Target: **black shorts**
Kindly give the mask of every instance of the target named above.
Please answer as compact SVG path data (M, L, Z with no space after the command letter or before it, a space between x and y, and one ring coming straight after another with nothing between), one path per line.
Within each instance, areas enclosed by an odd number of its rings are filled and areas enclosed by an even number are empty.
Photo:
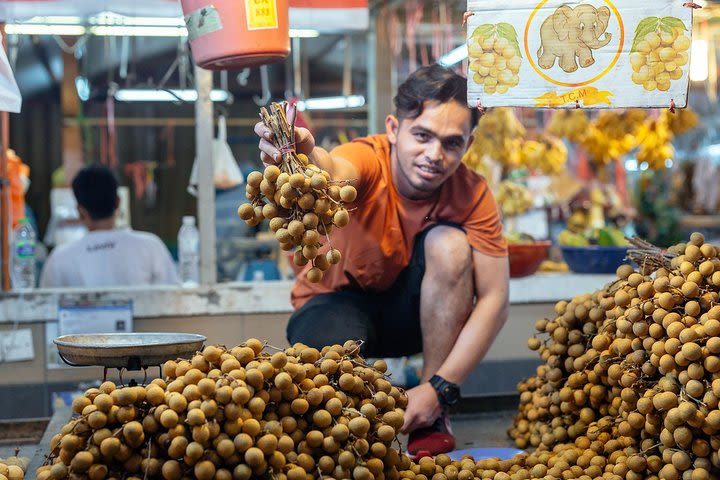
M428 232L434 225L418 234L409 265L402 271L393 285L386 291L374 292L349 289L318 295L312 298L291 316L287 329L287 338L291 345L298 342L320 349L326 345L341 344L350 339L363 341L362 354L369 357L397 357L415 354L422 351L422 335L420 321L420 291L425 269L424 241Z

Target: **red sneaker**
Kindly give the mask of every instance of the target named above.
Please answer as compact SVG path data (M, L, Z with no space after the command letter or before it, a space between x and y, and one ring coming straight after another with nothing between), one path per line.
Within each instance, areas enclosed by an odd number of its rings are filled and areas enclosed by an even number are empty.
M414 457L421 453L434 456L440 454L452 451L455 447L455 439L451 429L448 412L444 410L431 426L410 432L408 442L408 453Z

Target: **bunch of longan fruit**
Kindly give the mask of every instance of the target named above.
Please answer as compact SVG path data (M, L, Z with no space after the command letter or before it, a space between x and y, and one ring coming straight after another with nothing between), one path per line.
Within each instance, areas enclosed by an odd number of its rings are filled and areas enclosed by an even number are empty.
M511 216L523 214L532 207L533 203L532 193L522 184L508 180L503 180L498 187L496 195L496 201L504 216Z
M517 35L512 25L504 23L496 25L488 24L479 26L468 41L468 50L470 62L468 67L476 84L484 87L484 93L491 94L506 94L510 88L519 85L519 71L522 63L522 59L517 42Z
M642 261L639 270L625 264L617 270L617 280L598 291L555 304L555 318L539 320L536 325L538 333L528 341L529 348L539 351L543 364L537 368L537 375L520 383L520 407L510 434L520 448L536 447L553 471L540 468L537 472L557 478L595 478L697 480L717 478L720 473L720 408L720 260L717 247L706 242L701 234L693 233L687 243L671 247L662 266Z
M29 464L31 460L27 457L18 456L20 449L16 449L15 454L6 458L0 458L0 480L23 480Z
M557 109L552 115L546 127L546 131L550 134L560 138L565 138L572 142L580 142L584 135L586 135L590 125L590 121L586 112L582 109Z
M345 204L354 202L358 193L348 180L333 181L328 172L310 163L307 155L294 152L294 127L288 124L285 112L285 104L272 103L272 115L263 107L261 116L266 125L274 132L273 141L282 154L282 161L277 165L268 165L263 172L253 171L246 177L246 197L250 202L239 206L237 215L250 226L255 226L265 219L269 220L269 227L274 232L282 250L289 251L297 248L293 256L294 264L301 267L311 264L306 274L309 281L316 283L322 279L324 273L331 265L340 263L342 257L339 250L332 248L320 251L323 246L323 237L330 241L329 235L333 227L343 227L349 223L349 214Z
M645 90L651 91L655 90L668 91L671 85L671 81L680 79L683 75L683 67L688 64L689 58L688 50L691 44L690 37L684 33L685 27L672 26L665 24L666 18L656 20L657 28L636 38L630 56L630 63L633 71L632 80L635 84L642 85ZM676 25L681 20L673 19L677 22L671 25Z
M285 350L270 348L255 338L235 347L207 346L191 358L165 362L163 366L164 378L154 380L146 386L119 386L107 381L74 400L72 409L77 415L52 438L47 464L37 470L37 480L74 478L103 479L141 479L145 478L219 480L262 478L281 480L304 480L308 478L353 478L357 480L371 480L377 478L400 478L399 472L411 468L410 460L395 447L407 402L406 393L391 384L384 374L388 366L381 359L369 366L359 354L360 344L352 341L318 350L299 343Z

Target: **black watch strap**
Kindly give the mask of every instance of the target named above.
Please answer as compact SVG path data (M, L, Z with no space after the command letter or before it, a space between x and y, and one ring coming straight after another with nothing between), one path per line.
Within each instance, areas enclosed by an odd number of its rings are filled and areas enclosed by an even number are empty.
M448 407L454 405L460 399L460 388L458 385L448 381L438 375L433 375L429 381L431 385L436 391L441 405Z

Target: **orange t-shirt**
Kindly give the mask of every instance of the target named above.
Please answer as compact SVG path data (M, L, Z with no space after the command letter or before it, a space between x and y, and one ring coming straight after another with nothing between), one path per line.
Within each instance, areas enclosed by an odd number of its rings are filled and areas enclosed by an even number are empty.
M507 248L502 232L502 226L496 203L484 178L461 164L457 170L430 199L416 201L400 196L393 181L390 157L390 145L386 135L372 135L337 147L330 153L354 163L359 175L356 185L358 196L351 208L350 222L346 227L333 229L330 235L332 246L340 250L342 261L326 271L321 282L314 284L307 280L305 274L310 264L299 274L292 292L292 304L297 309L314 296L347 288L380 292L390 287L411 259L416 235L437 222L449 222L461 226L467 235L470 245L479 252L496 257L507 256ZM319 252L324 253L330 247L326 244Z

